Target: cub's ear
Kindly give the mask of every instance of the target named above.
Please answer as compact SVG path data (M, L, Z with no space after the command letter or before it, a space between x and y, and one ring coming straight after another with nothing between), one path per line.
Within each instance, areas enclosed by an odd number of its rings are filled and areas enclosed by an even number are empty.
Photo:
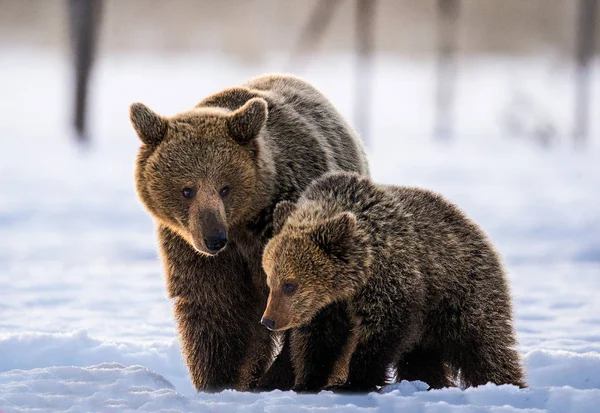
M227 123L230 135L241 144L247 143L256 138L267 121L268 111L267 102L261 98L252 98L246 102L243 106L227 116Z
M313 241L326 253L337 257L344 260L348 252L352 249L353 237L355 233L357 224L357 219L355 215L349 212L343 212L328 220L318 225L311 233Z
M279 233L283 227L287 219L292 213L296 208L296 204L290 201L280 201L277 205L273 213L273 228L274 234Z
M164 118L153 111L143 104L138 102L139 103L133 103L130 107L130 120L139 137L144 144L153 145L160 143L166 134L168 127L168 121Z

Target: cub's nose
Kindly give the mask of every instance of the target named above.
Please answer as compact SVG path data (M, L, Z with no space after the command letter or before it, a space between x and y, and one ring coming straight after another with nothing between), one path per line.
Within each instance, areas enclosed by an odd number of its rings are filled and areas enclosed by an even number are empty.
M216 252L222 249L226 245L227 241L226 232L221 232L214 235L209 236L204 239L206 247L212 252Z
M261 323L271 330L275 329L276 324L275 321L267 318L262 318L261 321Z

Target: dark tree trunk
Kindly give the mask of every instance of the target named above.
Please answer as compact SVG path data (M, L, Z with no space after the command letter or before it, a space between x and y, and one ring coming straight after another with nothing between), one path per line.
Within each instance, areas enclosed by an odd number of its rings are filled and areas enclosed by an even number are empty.
M354 110L355 125L368 147L369 142L371 103L371 95L373 86L372 82L373 74L374 38L374 17L376 5L376 0L356 0L356 50L357 54L356 61L355 93Z
M74 68L75 81L74 88L74 123L77 139L81 142L87 142L86 125L87 112L88 90L89 80L94 58L99 25L102 8L102 0L69 0L68 4L69 14L70 33L72 42L72 49Z
M334 15L335 10L340 3L340 0L318 0L307 22L302 31L298 41L292 51L289 63L289 70L294 71L302 71L308 62L307 56L310 52L315 50L327 29Z
M577 72L575 80L575 95L574 116L575 120L574 135L576 145L584 145L587 140L589 132L590 94L591 74L590 65L594 52L596 29L596 19L598 7L598 0L580 0L577 20L577 34L576 57Z
M457 73L455 56L457 47L458 18L460 10L459 0L438 0L437 41L438 45L436 74L437 78L435 104L434 137L441 139L451 139L454 133L454 104L456 71Z

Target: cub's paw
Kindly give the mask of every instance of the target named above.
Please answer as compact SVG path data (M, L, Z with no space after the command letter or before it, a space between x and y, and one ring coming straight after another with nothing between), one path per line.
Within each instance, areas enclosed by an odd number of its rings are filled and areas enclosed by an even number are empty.
M297 385L293 387L292 388L293 391L299 394L312 394L317 393L322 389L317 388L313 388L309 386L301 385Z
M341 385L336 385L326 386L323 390L331 391L335 393L342 394L351 394L368 393L372 391L376 391L376 388L365 388L358 386L353 386L349 384L345 384Z

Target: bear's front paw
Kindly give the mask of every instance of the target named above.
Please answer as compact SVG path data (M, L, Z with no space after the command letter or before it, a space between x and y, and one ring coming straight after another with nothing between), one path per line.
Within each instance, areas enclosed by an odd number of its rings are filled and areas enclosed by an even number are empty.
M341 385L335 385L327 386L323 389L325 390L340 394L347 394L366 393L378 390L375 388L370 388L358 386L354 386L348 383Z
M316 387L304 384L300 385L296 385L291 389L297 393L304 394L313 393L317 393L322 389Z
M298 393L317 393L324 389L327 384L327 377L319 376L315 375L314 377L306 377L301 380L298 380L293 387L292 390Z

